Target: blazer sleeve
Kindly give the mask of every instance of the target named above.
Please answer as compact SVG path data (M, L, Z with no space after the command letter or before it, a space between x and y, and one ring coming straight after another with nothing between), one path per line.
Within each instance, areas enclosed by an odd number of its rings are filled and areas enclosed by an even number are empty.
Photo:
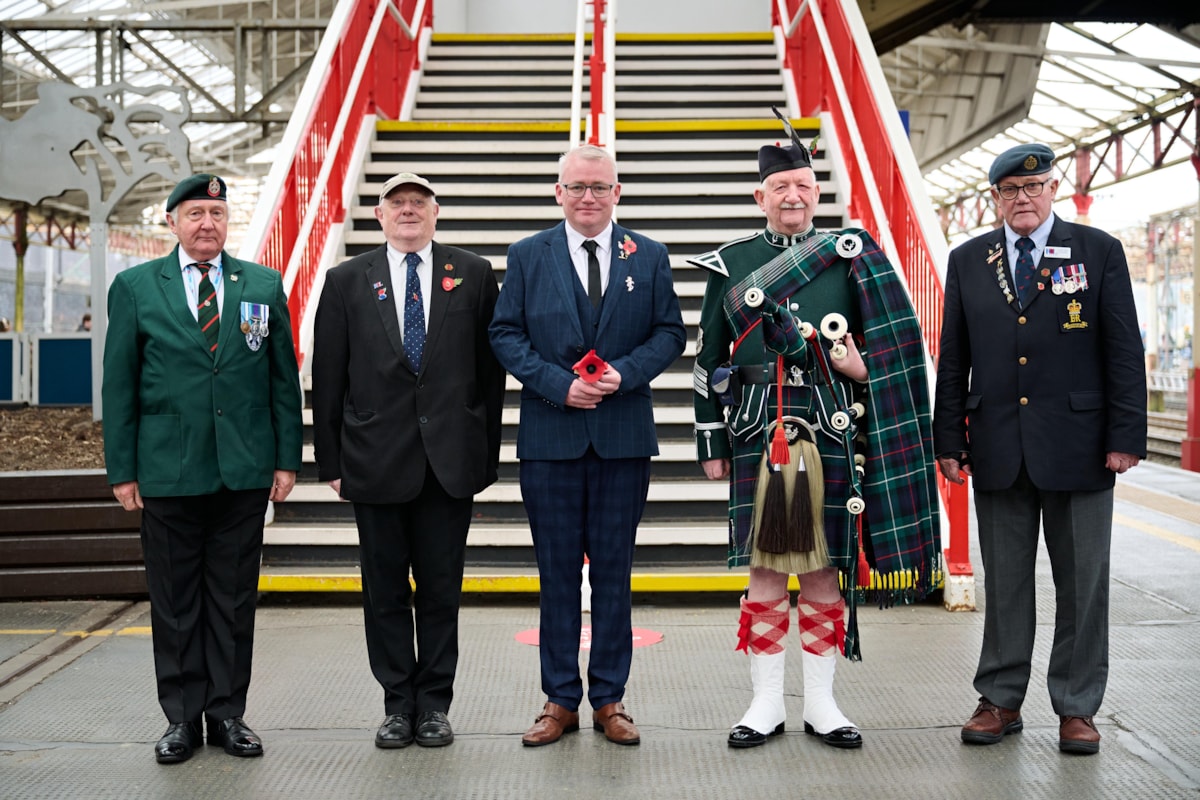
M1145 459L1147 452L1147 393L1145 361L1137 315L1125 253L1119 240L1106 236L1108 251L1103 259L1104 267L1103 285L1105 296L1100 310L1103 354L1105 369L1105 392L1108 402L1105 452L1129 453Z
M271 349L270 372L270 383L272 418L276 448L275 470L299 472L302 464L303 423L302 412L303 398L287 300L282 283L282 276L274 270L269 270L274 287L274 298L272 302L272 313L277 320L267 338Z
M324 483L342 478L341 433L344 402L349 382L348 368L350 357L345 300L336 274L332 271L327 274L315 315L312 369L312 394L314 450L318 468L318 479Z
M137 449L141 371L137 325L137 299L129 284L127 273L119 273L108 290L108 324L104 348L102 394L104 445L107 476L110 485L137 480Z
M966 404L971 366L971 352L968 328L961 301L961 285L956 252L952 252L947 266L943 317L936 374L935 405L933 419L934 455L969 452L966 424Z
M535 347L530 334L527 316L532 295L534 291L550 292L550 287L533 286L528 274L532 267L530 250L538 243L537 237L509 246L504 282L499 294L489 332L492 348L500 364L520 381L525 388L558 407L564 407L570 386L575 377L570 371L545 359Z

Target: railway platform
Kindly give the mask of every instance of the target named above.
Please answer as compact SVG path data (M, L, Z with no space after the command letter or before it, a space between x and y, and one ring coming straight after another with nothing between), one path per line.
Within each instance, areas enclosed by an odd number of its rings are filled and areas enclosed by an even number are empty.
M1112 559L1111 671L1106 699L1096 721L1104 740L1097 756L1070 756L1057 750L1057 724L1044 687L1053 621L1053 589L1044 550L1038 572L1039 628L1023 732L992 746L964 746L958 731L977 703L971 682L982 634L983 612L949 612L934 603L862 611L863 662L839 662L836 690L842 709L862 730L866 745L858 751L837 751L802 733L803 684L795 636L790 636L787 733L754 750L731 750L724 739L751 696L746 658L735 651L737 592L636 593L633 622L639 638L625 704L643 733L640 747L616 747L587 726L550 747L522 748L519 738L542 705L536 647L527 643L537 627L536 595L470 595L462 611L460 670L451 713L457 740L449 748L378 750L371 741L383 714L382 694L369 672L356 593L267 593L258 612L254 676L246 720L265 739L265 757L237 760L210 746L179 766L155 764L151 747L166 727L155 698L147 603L122 600L0 603L0 795L4 800L190 798L610 798L862 797L1038 800L1042 798L1200 799L1200 474L1145 463L1118 480ZM977 580L987 580L974 552Z

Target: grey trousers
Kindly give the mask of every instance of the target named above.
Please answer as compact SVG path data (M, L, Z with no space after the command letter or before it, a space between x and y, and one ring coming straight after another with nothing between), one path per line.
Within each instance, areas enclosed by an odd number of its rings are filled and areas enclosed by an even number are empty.
M1109 568L1113 505L1113 489L1090 492L1042 491L1032 484L1023 465L1013 487L999 491L974 491L985 580L985 620L982 650L973 686L993 704L1016 710L1023 704L1030 676L1036 625L1035 566L1038 548L1039 520L1043 523L1056 595L1055 630L1046 683L1055 714L1091 717L1100 709L1108 676Z

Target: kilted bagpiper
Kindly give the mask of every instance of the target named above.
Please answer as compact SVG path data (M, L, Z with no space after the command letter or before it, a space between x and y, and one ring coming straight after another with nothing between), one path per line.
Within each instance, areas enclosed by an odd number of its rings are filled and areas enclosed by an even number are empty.
M923 339L906 289L877 243L863 230L818 231L811 223L820 195L809 151L793 135L794 145L761 147L756 200L768 218L765 231L730 242L690 262L709 271L698 336L694 378L697 454L708 478L730 477L728 566L750 566L750 582L742 603L738 649L749 651L755 695L749 710L728 735L731 747L754 747L784 730L784 646L789 620L788 576L799 575L798 618L804 669L804 729L835 747L861 747L861 733L839 710L831 692L837 653L860 660L856 605L867 598L886 606L923 597L932 587L939 565L940 532Z

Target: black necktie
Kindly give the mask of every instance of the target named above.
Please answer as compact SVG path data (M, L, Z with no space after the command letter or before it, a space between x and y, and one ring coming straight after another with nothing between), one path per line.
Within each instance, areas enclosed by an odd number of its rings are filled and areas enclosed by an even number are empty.
M1018 251L1015 276L1018 294L1022 306L1026 305L1032 298L1035 281L1035 266L1032 258L1033 242L1029 237L1020 237L1015 244Z
M201 262L190 265L198 270L202 276L197 289L198 296L197 315L199 324L209 346L210 352L216 352L219 332L219 312L216 291L209 277L209 271L212 265L208 263Z
M404 345L406 353L413 367L419 371L426 335L422 296L416 267L421 263L420 255L410 252L405 258L408 266L404 312Z
M601 303L602 291L600 267L596 253L597 241L588 239L583 242L583 246L588 252L588 296L592 306L596 308Z

